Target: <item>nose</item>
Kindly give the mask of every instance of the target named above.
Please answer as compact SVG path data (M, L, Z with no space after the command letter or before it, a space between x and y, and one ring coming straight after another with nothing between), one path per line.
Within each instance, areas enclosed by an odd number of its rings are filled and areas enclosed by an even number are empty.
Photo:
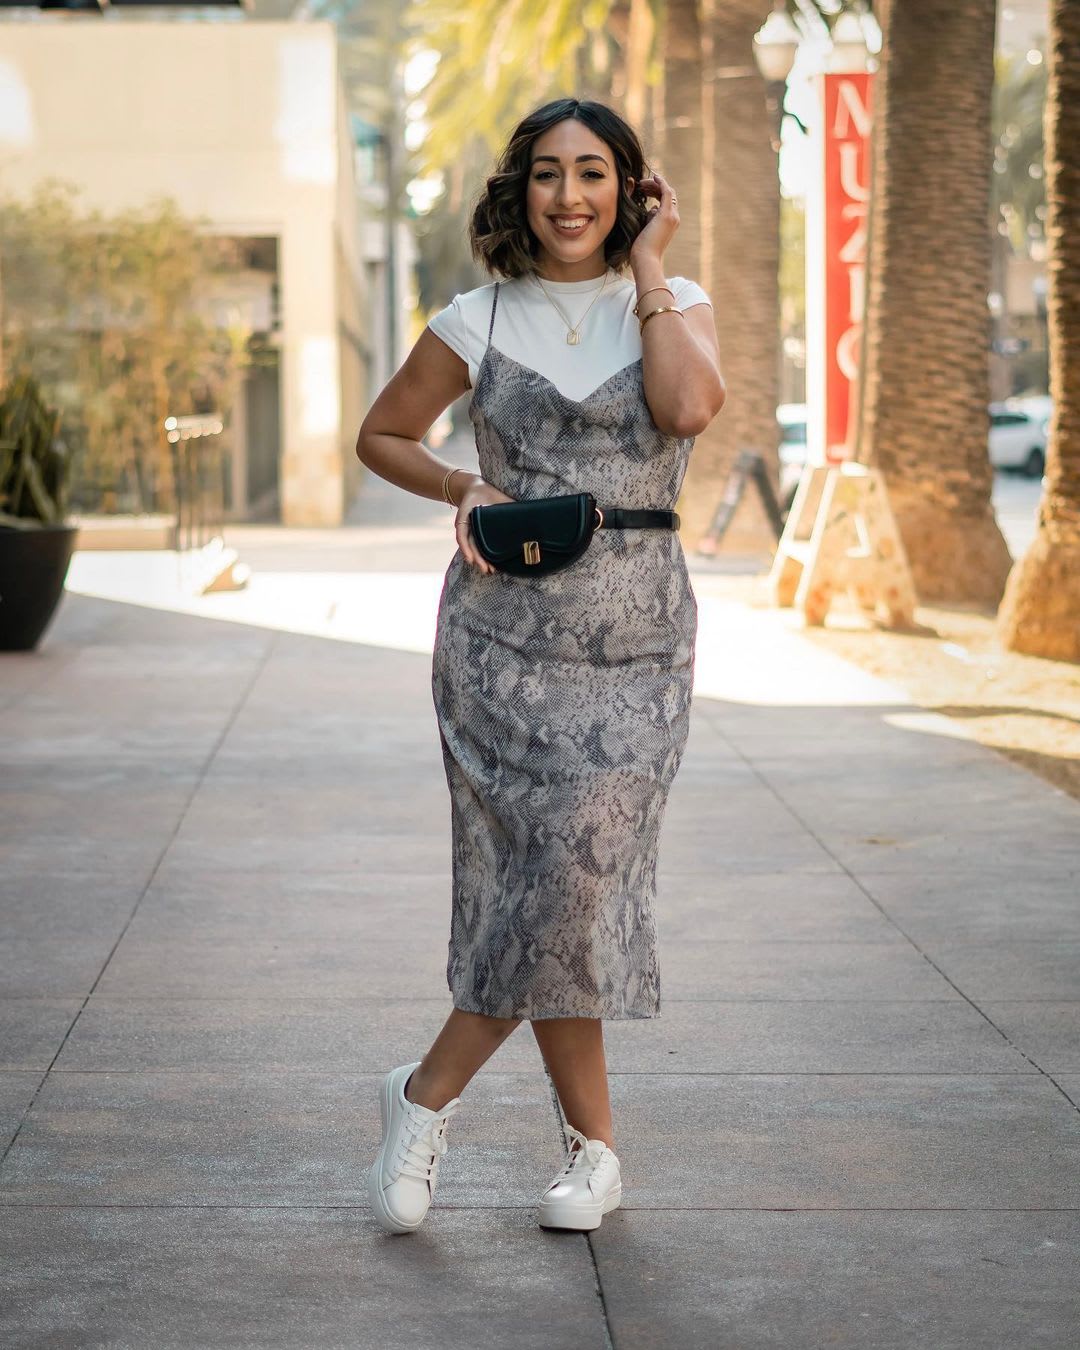
M576 182L569 178L564 178L556 195L556 208L572 211L578 209L580 204L579 194Z

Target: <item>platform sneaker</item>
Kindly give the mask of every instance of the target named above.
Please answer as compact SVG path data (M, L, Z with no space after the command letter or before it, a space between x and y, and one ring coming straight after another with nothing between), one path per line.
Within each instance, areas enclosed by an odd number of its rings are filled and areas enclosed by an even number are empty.
M380 1110L382 1126L382 1142L379 1152L368 1173L367 1187L370 1203L377 1219L385 1230L396 1233L413 1231L420 1226L430 1206L437 1182L440 1162L447 1149L445 1134L448 1121L461 1105L461 1098L454 1097L437 1111L411 1101L403 1094L406 1084L420 1061L397 1066L385 1076L380 1088Z
M619 1206L621 1199L621 1175L619 1159L612 1149L601 1139L589 1139L582 1133L567 1124L571 1145L565 1164L544 1192L539 1202L539 1223L541 1227L581 1230L591 1230L599 1227L604 1214ZM573 1148L575 1140L581 1147Z

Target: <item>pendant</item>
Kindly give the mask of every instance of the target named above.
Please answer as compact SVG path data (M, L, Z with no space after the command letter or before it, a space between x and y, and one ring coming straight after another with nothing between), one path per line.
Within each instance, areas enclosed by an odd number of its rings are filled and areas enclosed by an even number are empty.
M580 335L578 329L572 329L568 331L566 340L569 345L578 345L580 342Z

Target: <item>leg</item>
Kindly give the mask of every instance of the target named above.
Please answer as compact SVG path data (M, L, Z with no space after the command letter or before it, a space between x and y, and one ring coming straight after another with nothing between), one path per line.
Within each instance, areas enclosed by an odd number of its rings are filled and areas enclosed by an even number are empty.
M588 1137L601 1139L615 1150L601 1019L574 1017L532 1020L531 1025L568 1122Z
M407 1099L437 1111L452 1098L459 1095L472 1077L517 1026L521 1019L511 1018L496 1018L464 1011L454 1008L433 1044L404 1086Z

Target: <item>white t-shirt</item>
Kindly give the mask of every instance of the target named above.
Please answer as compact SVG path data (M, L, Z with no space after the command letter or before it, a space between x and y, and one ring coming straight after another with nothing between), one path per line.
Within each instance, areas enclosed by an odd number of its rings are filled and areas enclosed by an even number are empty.
M572 324L576 324L592 301L582 325L579 345L566 343L567 325L532 275L501 281L491 342L503 354L545 376L569 399L582 400L618 371L642 356L642 337L633 311L638 289L632 274L624 277L609 268L604 292L597 294L604 277L571 282L542 281ZM468 364L470 386L474 385L486 345L495 282L459 294L428 321L430 329ZM701 286L685 277L665 277L675 294L675 304L683 309L712 302ZM647 298L645 307L673 303L666 293L658 290ZM661 316L653 324L683 322Z

